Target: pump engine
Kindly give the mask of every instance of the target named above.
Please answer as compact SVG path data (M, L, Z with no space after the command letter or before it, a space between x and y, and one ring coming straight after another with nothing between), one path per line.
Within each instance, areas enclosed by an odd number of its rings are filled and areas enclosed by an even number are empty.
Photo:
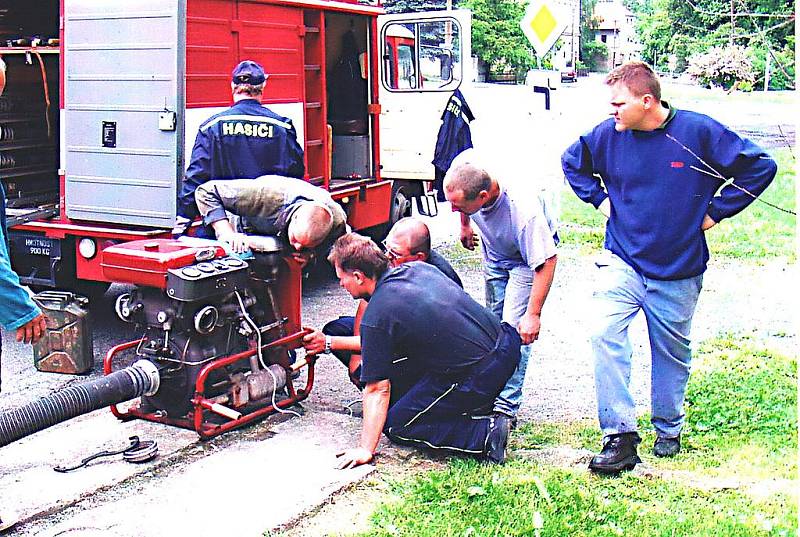
M220 245L188 245L168 239L133 241L104 249L103 271L113 281L137 284L135 288L117 299L115 309L120 319L139 325L143 331L141 339L119 345L109 351L103 364L106 374L119 368L122 360L116 358L125 350L134 350L137 359L144 359L155 365L159 374L159 388L153 395L143 395L139 404L124 411L115 404L111 410L120 418L136 417L195 429L203 437L213 436L299 401L308 396L313 383L313 360L296 361L294 351L304 334L300 325L300 292L301 270L296 262L283 254L280 244L274 237L251 237L252 260L227 255ZM303 390L295 390L292 377L303 367L308 367L308 377Z
M189 238L190 243L166 239L153 239L128 242L108 247L103 251L102 266L106 277L115 282L135 284L133 290L118 297L115 306L118 317L141 327L142 338L117 345L104 358L104 377L73 385L16 409L0 413L0 447L56 424L108 405L119 419L139 418L195 430L204 439L246 424L307 398L314 384L314 357L295 360L295 352L306 332L301 327L301 266L283 251L275 237L250 237L251 260L228 255L219 243ZM295 389L294 376L307 369L305 386ZM134 401L124 409L120 404Z

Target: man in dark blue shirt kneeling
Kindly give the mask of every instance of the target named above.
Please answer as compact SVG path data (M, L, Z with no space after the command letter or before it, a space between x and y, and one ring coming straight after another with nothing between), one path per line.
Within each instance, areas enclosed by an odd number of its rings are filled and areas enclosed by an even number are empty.
M361 325L363 401L363 424L359 445L340 454L339 468L351 468L371 461L383 431L394 442L474 455L491 462L503 463L511 419L500 415L473 418L469 413L491 403L515 370L520 358L520 338L513 327L500 321L436 268L421 262L411 262L390 270L388 258L367 238L350 233L337 240L328 258L334 267L341 286L355 298L369 300ZM398 384L409 386L404 393L396 393ZM402 381L410 377L419 379L412 384Z

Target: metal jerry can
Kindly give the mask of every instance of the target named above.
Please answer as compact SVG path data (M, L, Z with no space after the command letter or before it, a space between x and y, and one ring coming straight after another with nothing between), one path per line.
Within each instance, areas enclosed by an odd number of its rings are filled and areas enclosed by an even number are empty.
M35 368L40 371L73 374L82 374L91 370L94 363L92 334L87 298L70 292L48 290L35 294L33 299L47 317L47 333L33 347Z

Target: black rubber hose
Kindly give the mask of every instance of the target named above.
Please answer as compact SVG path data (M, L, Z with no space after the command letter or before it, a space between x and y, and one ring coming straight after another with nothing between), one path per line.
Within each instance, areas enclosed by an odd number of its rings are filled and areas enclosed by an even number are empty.
M135 365L112 373L106 376L70 387L16 409L12 409L0 414L0 448L29 435L70 419L110 405L127 401L139 397L153 388L153 380L144 369Z

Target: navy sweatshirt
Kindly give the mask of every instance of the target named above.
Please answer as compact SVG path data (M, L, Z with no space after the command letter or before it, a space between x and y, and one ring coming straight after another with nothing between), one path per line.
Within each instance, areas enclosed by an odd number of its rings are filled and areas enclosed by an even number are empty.
M242 99L227 109L209 118L200 126L187 170L178 195L178 214L191 219L198 215L194 194L198 186L210 180L252 178L264 175L279 175L298 178L302 178L304 174L303 150L297 141L295 129L290 120L271 111L255 99Z
M710 171L699 159L704 161L727 178L734 178L734 183L757 195L765 190L776 174L777 164L761 148L706 115L678 109L666 124L653 131L615 131L613 118L608 119L583 136L562 155L562 165L566 178L580 199L597 207L606 197L610 198L611 214L606 229L605 246L646 277L664 280L689 278L704 273L710 255L701 225L706 213L716 222L735 215L755 200L729 184L718 192L723 181L695 169ZM669 134L692 151L695 156L667 136Z

